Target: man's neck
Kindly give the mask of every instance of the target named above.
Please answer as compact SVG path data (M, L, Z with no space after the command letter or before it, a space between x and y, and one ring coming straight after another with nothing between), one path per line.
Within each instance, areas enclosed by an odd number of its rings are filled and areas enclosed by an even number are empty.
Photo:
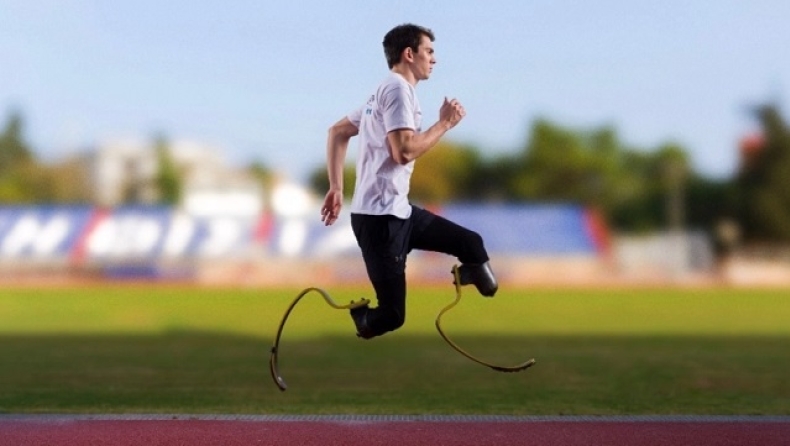
M395 65L397 66L392 67L391 72L398 74L402 77L409 83L413 86L417 86L416 85L418 81L415 77L412 71L406 65L402 64Z

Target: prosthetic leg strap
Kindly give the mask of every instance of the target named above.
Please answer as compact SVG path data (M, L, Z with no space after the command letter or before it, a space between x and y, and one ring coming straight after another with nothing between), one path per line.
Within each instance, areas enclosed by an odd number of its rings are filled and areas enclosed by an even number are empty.
M270 369L272 377L275 383L281 391L285 391L287 386L279 371L278 360L279 344L284 327L289 316L296 305L304 296L314 291L321 295L328 305L334 309L343 310L347 310L369 304L369 300L363 298L359 301L350 303L346 305L337 304L324 289L311 287L303 290L292 302L287 309L279 325L274 343L271 349L270 360Z
M437 316L435 323L437 329L442 338L454 349L467 358L477 363L490 368L496 371L505 372L518 372L527 369L536 363L535 359L530 359L523 363L512 366L503 366L495 365L479 359L471 355L462 349L447 336L442 329L440 323L441 317L449 310L457 305L461 298L461 287L458 267L456 264L452 271L455 277L456 295L455 300L441 310Z

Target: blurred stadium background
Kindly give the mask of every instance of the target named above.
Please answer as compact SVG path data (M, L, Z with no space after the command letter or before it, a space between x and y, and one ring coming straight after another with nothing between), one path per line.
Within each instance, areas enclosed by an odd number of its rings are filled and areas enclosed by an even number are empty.
M482 10L468 5L427 6L421 2L382 3L361 8L354 4L235 2L228 4L169 2L73 2L4 2L0 8L0 110L0 283L6 285L131 280L250 286L358 282L366 280L346 214L334 228L322 227L318 210L327 183L322 161L325 129L379 81L384 69L378 35L394 23L417 20L436 29L440 71L420 93L425 114L446 94L457 92L472 115L417 164L412 185L413 200L483 234L504 285L790 285L790 132L781 107L789 65L783 55L785 2L727 2L717 6L689 2L580 4L505 2ZM450 258L416 252L408 264L412 283L448 281ZM346 194L352 193L354 148L349 151Z
M619 143L613 129L573 130L545 121L536 122L521 154L484 161L473 147L445 142L418 164L413 191L415 201L483 235L504 286L649 284L656 285L790 285L790 251L787 247L790 177L776 174L790 167L790 134L777 108L767 104L756 112L764 130L732 144L740 150L740 168L733 178L709 180L692 171L682 146L668 146L636 153ZM40 162L25 142L21 115L9 114L0 139L0 278L3 284L64 284L85 281L142 280L249 286L351 283L366 281L346 212L336 226L325 228L318 216L327 175L318 167L307 184L293 183L258 164L242 167L229 165L220 150L200 143L155 138L152 142L117 141L92 148L53 164ZM414 253L407 268L411 283L447 282L452 259L432 253ZM346 184L353 184L353 166L349 164Z

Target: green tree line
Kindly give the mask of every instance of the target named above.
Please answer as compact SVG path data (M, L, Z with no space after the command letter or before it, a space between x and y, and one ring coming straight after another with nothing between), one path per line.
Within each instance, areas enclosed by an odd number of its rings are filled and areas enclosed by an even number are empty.
M776 106L766 105L756 109L755 115L761 126L765 142L748 169L740 168L731 178L711 179L695 171L691 165L687 149L679 144L670 142L654 148L633 147L625 143L613 128L608 126L587 130L568 128L544 119L537 120L531 125L524 145L514 153L486 160L475 147L447 142L440 143L417 162L412 179L411 199L426 205L447 202L540 202L575 203L598 210L612 228L621 231L638 232L687 227L713 232L722 221L731 220L741 224L744 236L750 240L775 240L790 241L790 133ZM317 194L323 194L329 185L325 168L319 168L311 175L310 184ZM348 199L353 192L354 166L350 164L345 168L344 191Z
M5 124L0 131L0 204L61 203L79 203L88 201L89 193L83 180L84 174L82 167L76 160L61 163L56 166L49 166L39 161L29 144L25 141L23 133L24 125L22 115L17 111L11 111Z

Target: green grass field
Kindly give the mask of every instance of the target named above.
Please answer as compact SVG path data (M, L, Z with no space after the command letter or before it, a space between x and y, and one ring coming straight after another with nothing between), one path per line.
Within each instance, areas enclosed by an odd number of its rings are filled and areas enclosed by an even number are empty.
M527 371L514 374L497 373L472 362L450 349L434 329L436 313L453 299L453 287L411 289L407 324L399 331L371 341L356 339L348 313L331 309L317 294L305 297L287 324L281 345L280 368L290 389L281 393L272 382L268 370L269 350L282 312L300 290L207 289L163 286L120 285L55 289L4 289L0 295L0 413L177 413L326 414L790 414L790 293L784 290L696 289L553 290L541 289L503 290L493 299L484 299L469 290L458 306L443 317L443 329L463 348L490 361L510 365L535 357L538 363ZM327 289L342 304L368 293L364 288Z

